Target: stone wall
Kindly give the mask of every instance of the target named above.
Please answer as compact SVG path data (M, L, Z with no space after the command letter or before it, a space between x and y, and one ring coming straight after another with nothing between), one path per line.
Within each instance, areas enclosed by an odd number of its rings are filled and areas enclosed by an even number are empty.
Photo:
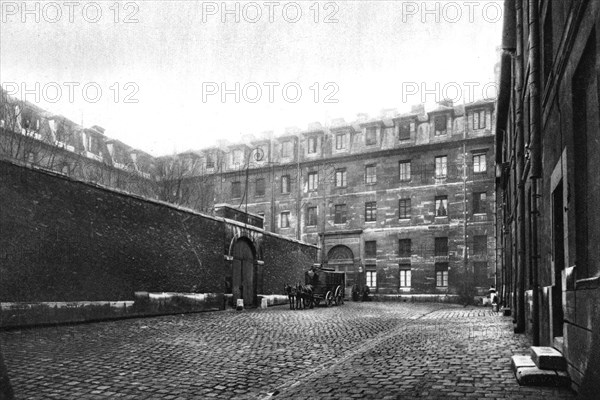
M232 237L248 236L257 249L257 262L263 269L259 286L267 294L283 293L282 282L296 279L311 265L316 256L316 248L267 233L260 229L219 218L212 217L77 181L47 172L0 161L0 296L0 302L21 304L57 302L112 302L136 300L135 292L207 293L220 294L226 293L226 276L230 275L230 263L226 261Z

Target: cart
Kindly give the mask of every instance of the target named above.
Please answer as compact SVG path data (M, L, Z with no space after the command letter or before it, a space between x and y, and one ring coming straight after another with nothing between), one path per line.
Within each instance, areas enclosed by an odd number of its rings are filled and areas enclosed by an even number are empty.
M345 276L345 272L337 272L334 270L323 267L319 264L315 264L305 275L305 285L312 285L312 294L308 300L311 306L315 305L318 306L322 301L326 306L337 305L342 305L344 302Z

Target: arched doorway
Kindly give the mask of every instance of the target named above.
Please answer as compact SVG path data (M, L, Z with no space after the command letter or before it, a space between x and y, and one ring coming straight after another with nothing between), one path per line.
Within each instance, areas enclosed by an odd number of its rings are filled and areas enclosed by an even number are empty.
M359 282L359 277L356 270L353 252L350 248L344 245L336 245L328 251L327 260L328 267L333 268L337 271L345 272L346 286L348 288Z
M234 305L239 298L243 299L246 307L255 305L255 286L256 288L254 265L254 249L252 244L247 238L240 238L235 242L232 254L233 258L232 267L232 289Z

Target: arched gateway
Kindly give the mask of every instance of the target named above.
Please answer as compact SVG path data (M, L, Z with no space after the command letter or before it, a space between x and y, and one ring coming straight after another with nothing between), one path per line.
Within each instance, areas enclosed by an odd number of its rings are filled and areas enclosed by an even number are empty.
M243 299L245 307L255 305L256 289L255 270L255 249L251 242L246 238L240 238L235 241L232 253L233 258L232 265L232 289L234 305L238 299Z

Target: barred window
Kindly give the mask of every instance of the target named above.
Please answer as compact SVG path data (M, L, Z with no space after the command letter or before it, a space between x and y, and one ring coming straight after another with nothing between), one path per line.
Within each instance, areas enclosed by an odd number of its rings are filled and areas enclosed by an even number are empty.
M474 193L473 194L473 213L476 214L481 214L486 213L486 202L487 196L486 192L476 192Z
M290 177L289 175L285 175L281 177L281 192L282 194L286 194L290 193Z
M399 177L400 181L410 181L411 179L411 162L412 161L409 160L405 161L400 161L399 164Z
M486 154L482 153L481 154L477 154L473 155L473 172L476 173L484 173L487 171Z
M407 288L411 287L411 268L410 264L400 264L400 287L403 288Z
M437 156L439 157L435 157L435 177L438 178L445 178L447 175L447 156Z
M237 181L239 182L232 182L231 191L231 197L234 199L241 198L241 182Z
M290 222L289 219L290 213L288 212L282 212L280 215L280 227L283 228L287 228L290 226Z
M446 263L436 263L435 265L436 277L436 287L438 287L443 288L448 287L448 264Z
M377 165L373 164L365 167L365 183L368 184L372 184L376 183L377 179L376 172L376 166Z
M318 173L316 172L310 172L308 175L308 189L309 191L313 191L317 190L318 186Z
M436 237L435 240L435 256L438 257L443 257L448 256L448 237Z
M345 169L340 169L336 170L335 175L335 187L341 188L347 186L346 173L346 169L344 168Z
M400 239L399 242L399 257L407 258L412 256L412 243L411 239Z
M444 217L448 215L448 205L447 196L436 196L435 199L435 216L440 217Z
M367 222L376 221L377 213L377 202L366 202L365 205L365 221Z
M399 202L399 219L409 219L411 215L411 199L400 199Z
M265 179L263 178L258 178L256 179L255 188L255 195L258 197L264 196L265 194Z
M307 208L306 221L306 225L309 226L316 226L317 224L317 207L309 207Z
M337 204L339 205L335 205L335 209L334 222L336 224L342 224L347 222L347 208L345 204Z

